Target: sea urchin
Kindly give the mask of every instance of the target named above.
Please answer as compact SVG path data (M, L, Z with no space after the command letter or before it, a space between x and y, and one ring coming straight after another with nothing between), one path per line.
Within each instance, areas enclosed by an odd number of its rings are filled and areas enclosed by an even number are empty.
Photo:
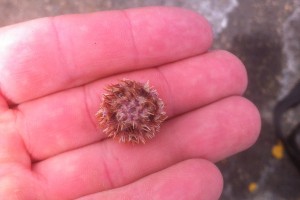
M163 109L164 105L163 101L158 96L158 94L155 89L151 88L148 83L143 84L135 81L125 79L118 82L120 83L110 85L105 88L106 94L103 94L103 96L99 111L96 113L96 117L99 124L103 129L103 131L108 137L119 138L119 141L123 142L140 143L140 142L145 143L146 139L154 138L156 132L158 132L161 124L167 117Z

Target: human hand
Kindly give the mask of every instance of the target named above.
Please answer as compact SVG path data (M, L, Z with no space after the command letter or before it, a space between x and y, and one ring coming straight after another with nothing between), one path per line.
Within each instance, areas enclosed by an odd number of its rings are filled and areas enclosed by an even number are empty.
M213 163L246 149L252 145L258 136L260 125L260 118L256 109L251 103L241 96L246 89L247 81L246 72L242 63L233 55L224 51L208 51L212 41L211 29L205 20L193 12L176 8L144 8L124 11L114 11L81 15L69 15L35 20L0 29L0 194L1 199L43 200L78 199L84 200L99 199L165 199L203 199L207 200L218 199L222 190L222 176ZM107 85L123 78L144 82L148 81L156 89L165 103L168 118L155 138L142 145L123 144L106 137L98 128L94 116L99 106L103 88Z

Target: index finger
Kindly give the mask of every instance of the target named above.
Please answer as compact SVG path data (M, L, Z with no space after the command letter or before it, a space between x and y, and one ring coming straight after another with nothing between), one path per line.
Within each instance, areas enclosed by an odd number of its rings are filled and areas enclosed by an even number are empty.
M159 65L203 53L210 47L212 39L211 29L204 18L193 12L177 8L154 7L121 11L115 11L78 15L70 15L40 19L4 28L0 32L0 69L1 73L0 80L0 88L5 98L12 104L17 104L89 82L110 75Z

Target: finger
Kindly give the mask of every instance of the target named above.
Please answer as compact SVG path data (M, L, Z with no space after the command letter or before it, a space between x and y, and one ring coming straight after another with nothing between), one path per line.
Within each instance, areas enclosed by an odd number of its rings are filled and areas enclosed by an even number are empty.
M68 15L51 18L44 18L4 28L0 32L0 68L1 72L0 83L3 94L12 103L16 104L79 85L113 74L154 66L178 60L205 52L211 44L212 38L211 30L206 20L194 12L176 8L154 7L150 8L134 9L123 11L115 11L78 15Z
M80 147L103 139L105 136L97 127L94 115L97 111L101 99L100 94L104 86L124 77L135 80L140 80L143 82L149 81L158 91L166 106L166 111L169 118L231 95L238 95L242 94L246 87L247 82L246 73L244 67L238 59L227 52L221 51L216 51L197 57L171 64L155 69L139 71L111 77L88 85L83 88L78 88L26 103L19 106L19 129L27 148L33 159L40 160L68 150Z
M236 153L246 149L254 143L257 139L260 127L260 122L259 115L256 108L246 100L240 97L231 97L219 101L202 108L170 120L163 126L160 134L145 145L130 145L122 144L109 140L82 148L64 153L35 164L33 170L45 178L51 187L60 194L64 193L67 188L76 188L76 196L98 192L126 185L154 172L161 170L180 161L192 158L203 158L212 161L218 161ZM84 182L88 182L90 184L83 189ZM56 177L60 177L59 182Z
M90 195L77 199L80 200L85 200L108 199L113 200L123 198L121 199L139 200L141 199L148 200L156 199L154 200L197 200L201 199L208 200L215 200L219 199L222 189L222 177L218 169L212 164L204 160L195 159L184 161L168 168L143 178L133 183L120 188L115 189Z

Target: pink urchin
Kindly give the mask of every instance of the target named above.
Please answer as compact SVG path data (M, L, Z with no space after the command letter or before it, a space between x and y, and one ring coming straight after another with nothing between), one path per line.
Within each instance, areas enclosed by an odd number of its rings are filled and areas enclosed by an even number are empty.
M152 139L159 130L161 124L167 117L164 111L164 103L158 96L157 91L149 86L148 82L144 84L134 81L125 79L118 82L120 83L110 85L105 88L106 92L103 96L99 111L95 114L101 128L103 128L103 132L109 136L107 137L119 138L119 141L124 142L138 143L140 142L145 143L146 139Z

